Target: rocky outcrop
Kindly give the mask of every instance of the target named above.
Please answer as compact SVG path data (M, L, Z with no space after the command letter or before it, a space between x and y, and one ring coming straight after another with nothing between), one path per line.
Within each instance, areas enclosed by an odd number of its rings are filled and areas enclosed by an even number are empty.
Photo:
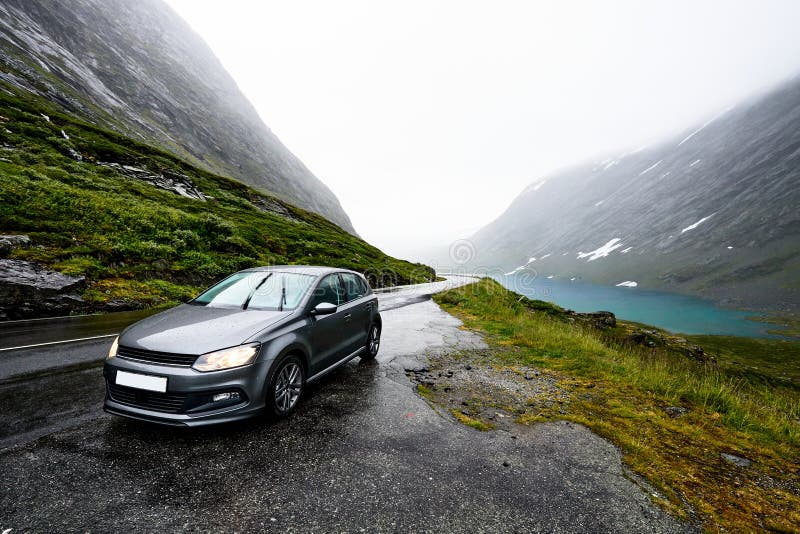
M0 235L0 256L6 256L15 248L26 246L30 244L30 238L26 235Z
M35 263L10 259L0 259L0 320L9 320L62 315L83 308L83 301L77 292L85 286L85 277L74 277L53 271Z
M212 198L206 195L196 187L191 178L186 175L177 173L172 171L166 171L157 174L138 167L111 162L98 162L99 165L111 168L124 175L135 179L143 181L161 189L167 190L185 197L203 201Z
M257 195L251 200L253 205L259 210L264 212L268 212L294 222L304 222L299 219L285 206L276 200L268 197Z
M609 311L598 311L590 313L580 314L591 321L596 328L603 329L615 327L617 323L615 314Z

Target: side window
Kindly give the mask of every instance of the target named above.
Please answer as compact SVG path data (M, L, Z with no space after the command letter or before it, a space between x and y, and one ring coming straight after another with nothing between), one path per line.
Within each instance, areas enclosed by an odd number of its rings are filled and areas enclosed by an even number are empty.
M312 309L322 302L327 302L338 306L344 302L344 293L337 274L325 276L315 289L311 300L310 307Z
M346 295L346 301L350 301L363 296L366 294L365 289L361 282L360 277L351 273L342 273L341 275L344 283Z
M370 289L368 284L363 278L359 277L357 277L358 282L360 285L362 289L362 294L367 295L370 291Z

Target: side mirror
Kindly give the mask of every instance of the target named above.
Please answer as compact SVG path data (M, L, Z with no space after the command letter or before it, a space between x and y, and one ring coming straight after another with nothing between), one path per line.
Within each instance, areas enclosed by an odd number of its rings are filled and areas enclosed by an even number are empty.
M337 311L337 306L333 304L327 302L323 302L318 304L315 308L311 310L310 314L315 316L326 315L334 313Z

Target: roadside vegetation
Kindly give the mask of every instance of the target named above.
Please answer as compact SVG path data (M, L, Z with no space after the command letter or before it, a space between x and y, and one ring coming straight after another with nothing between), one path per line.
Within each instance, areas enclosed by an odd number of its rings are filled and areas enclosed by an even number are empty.
M0 234L28 234L31 245L12 250L10 258L37 262L66 274L86 277L88 284L82 296L88 306L100 307L111 299L126 302L132 307L164 305L186 300L218 279L234 271L258 265L293 264L323 264L364 272L374 286L415 283L434 279L432 268L395 259L318 215L291 205L263 191L258 191L233 180L204 171L168 153L61 113L42 99L0 81ZM193 199L152 183L152 179L188 190Z
M682 337L653 328L621 321L587 321L552 304L526 299L487 278L478 282L439 294L434 300L464 322L464 327L482 332L491 348L476 355L460 354L445 364L454 370L477 358L481 369L520 374L532 384L544 377L550 381L541 398L519 399L511 404L502 393L493 401L483 389L478 395L426 382L420 393L434 402L446 404L459 420L475 428L491 428L494 422L485 416L502 408L519 424L527 425L555 419L565 419L583 424L621 448L625 463L636 473L645 477L656 490L652 499L678 516L701 524L709 531L744 531L767 530L797 532L800 527L800 363L800 345L798 341L708 336ZM553 387L564 397L553 403ZM447 398L457 394L458 403Z

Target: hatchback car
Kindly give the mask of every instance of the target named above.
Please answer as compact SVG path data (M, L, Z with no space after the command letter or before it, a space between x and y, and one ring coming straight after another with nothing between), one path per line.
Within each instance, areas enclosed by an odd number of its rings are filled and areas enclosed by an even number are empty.
M126 417L175 425L200 425L237 420L263 413L274 416L285 416L295 408L307 385L354 358L373 359L378 354L382 324L376 296L360 273L335 268L300 266L275 266L245 270L229 276L189 302L142 320L126 328L113 343L104 366L107 393L104 408L108 412Z

